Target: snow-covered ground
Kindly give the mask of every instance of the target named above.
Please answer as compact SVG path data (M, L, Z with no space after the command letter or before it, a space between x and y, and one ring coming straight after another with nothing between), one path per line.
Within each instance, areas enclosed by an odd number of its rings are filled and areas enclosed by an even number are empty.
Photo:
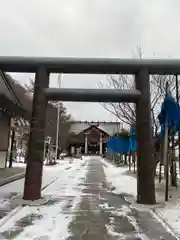
M43 190L43 194L42 194L45 199L48 199L47 204L36 206L31 206L21 207L14 216L12 216L6 223L1 226L0 231L1 235L9 234L14 239L20 240L27 239L50 239L54 240L59 239L66 239L68 236L68 229L69 223L72 221L73 215L69 213L76 207L80 200L80 195L82 190L79 184L84 181L87 171L88 158L84 157L81 161L81 159L77 159L70 163L68 159L62 160L59 165L44 167L43 178L43 185L45 186L51 182L53 183ZM18 191L22 191L23 180L20 180L8 185L7 185L2 188L2 191L8 191L13 186ZM53 182L54 178L57 180ZM28 223L26 227L26 222Z
M135 178L131 176L127 176L126 172L128 171L128 168L124 167L117 167L113 165L107 161L103 159L101 159L101 163L102 162L104 166L106 165L107 167L104 167L104 170L107 177L108 182L112 183L113 187L115 187L116 188L112 191L115 193L126 193L134 196L135 198L137 191L137 185L136 180Z
M11 214L8 219L8 221L0 220L0 239L14 239L18 240L29 239L50 239L54 240L59 239L64 240L69 238L69 227L73 220L78 207L82 199L84 187L84 182L87 174L90 157L83 157L83 159L76 159L72 162L68 159L60 160L58 165L50 166L45 166L44 165L42 187L49 186L42 191L43 198L48 200L46 204L35 206L17 207L15 214ZM128 172L128 167L116 167L104 159L100 159L103 164L107 182L112 185L111 190L117 194L122 194L131 200L128 195L135 199L136 199L137 188L136 177ZM159 207L155 209L157 215L166 221L176 233L176 235L180 235L180 194L178 190L177 194L171 192L172 197L166 205L162 208ZM22 195L24 179L22 179L2 187L1 188L0 195L4 193L16 192ZM130 210L128 206L122 205L119 214L123 214L127 215ZM163 191L158 191L159 197L165 196ZM106 210L109 205L105 206Z
M107 161L103 159L101 161L104 165L104 169L107 179L112 185L114 187L115 187L113 191L115 193L126 193L132 195L135 199L137 192L137 184L135 176L127 175L128 169L128 167L117 167L113 165ZM170 192L171 197L168 202L163 204L162 206L155 209L154 210L157 215L161 220L162 218L162 223L164 222L167 228L169 226L175 233L180 239L180 190L178 189L173 188ZM164 191L165 185L163 181L161 184L157 186L157 188L161 188L156 194L158 199L164 199Z
M50 166L43 166L43 175L42 184L42 188L44 187L59 176L60 176L60 173L64 171L64 169L68 167L69 165L69 158L62 160L56 165ZM15 192L21 193L23 192L24 184L24 178L21 179L16 181L9 184L5 185L1 187L1 193L13 191L12 190ZM26 165L22 163L14 163L13 167L20 167L25 168Z

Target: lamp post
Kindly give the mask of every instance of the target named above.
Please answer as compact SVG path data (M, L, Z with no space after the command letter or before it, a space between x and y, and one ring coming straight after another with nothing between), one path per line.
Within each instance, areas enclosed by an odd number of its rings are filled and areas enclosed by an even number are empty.
M55 155L55 159L57 159L58 150L59 142L59 119L60 115L59 117L60 113L60 102L58 102L57 113L57 121L56 136L56 148ZM61 76L59 73L58 78L58 86L60 89L61 85Z

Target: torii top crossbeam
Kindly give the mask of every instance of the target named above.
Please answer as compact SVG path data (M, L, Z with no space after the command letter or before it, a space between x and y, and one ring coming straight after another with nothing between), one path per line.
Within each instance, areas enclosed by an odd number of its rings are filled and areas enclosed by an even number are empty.
M32 57L9 57L3 56L5 57L0 57L0 69L7 72L36 72L37 68L43 65L49 72L54 73L72 73L105 74L109 73L114 74L122 73L120 74L136 74L140 69L144 68L148 69L149 74L180 74L180 60L176 59L130 59L108 58L54 58Z

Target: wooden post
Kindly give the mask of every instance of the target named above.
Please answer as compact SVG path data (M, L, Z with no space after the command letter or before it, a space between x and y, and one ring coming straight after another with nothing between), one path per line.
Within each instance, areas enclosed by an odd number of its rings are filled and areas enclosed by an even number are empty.
M136 87L141 93L141 98L137 101L136 108L136 128L137 150L137 202L143 204L155 204L156 200L155 199L155 192L154 173L154 169L153 162L154 164L153 143L151 113L150 90L149 75L148 69L143 68L135 75L135 79Z
M162 165L163 164L159 163L160 164L159 171L159 183L161 183L162 177Z
M176 84L176 99L178 106L179 104L179 91L178 78L178 74L176 74L175 78L176 76L176 82L175 80ZM178 143L179 141L178 145L179 149L178 148L179 154L179 176L180 174L180 131L178 131Z
M43 92L43 88L47 88L49 84L49 75L45 67L39 67L36 73L34 90L34 94L32 114L30 134L29 139L28 146L27 163L25 179L24 194L23 198L26 200L36 200L41 198L41 191L42 177L44 150L45 129L46 117L46 113L47 101L44 93Z
M163 148L164 152L163 156L164 162L164 176L166 181L165 184L165 201L168 201L168 197L169 185L169 158L168 149L169 145L168 140L168 123L166 120L165 124L165 128L164 141L164 150Z
M129 151L128 161L129 167L129 171L131 171L131 151Z
M15 129L12 129L11 142L10 151L9 164L9 168L11 168L12 167L13 159L14 148L15 134Z
M124 156L124 165L127 165L127 153L125 151Z
M177 178L176 163L175 154L174 139L174 134L175 136L174 132L173 135L171 139L172 139L171 154L170 160L171 166L170 165L171 172L170 170L171 174L171 186L176 187L177 187Z
M136 173L136 168L135 170L136 164L136 154L134 150L132 150L132 155L133 169L134 173Z

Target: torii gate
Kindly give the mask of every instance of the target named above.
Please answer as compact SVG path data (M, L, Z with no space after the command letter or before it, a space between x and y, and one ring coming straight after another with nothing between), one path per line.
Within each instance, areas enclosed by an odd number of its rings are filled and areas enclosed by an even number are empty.
M32 118L28 147L27 165L25 178L24 197L25 200L35 200L41 198L41 190L44 146L45 128L46 108L48 100L67 101L98 102L132 102L136 103L136 122L137 144L137 155L138 159L137 164L137 202L144 204L155 204L154 170L152 132L150 97L150 91L149 74L175 74L180 73L180 60L156 60L134 59L87 59L65 58L37 58L15 57L0 57L0 70L8 72L31 72L36 74L35 81ZM49 73L88 74L130 74L135 75L136 90L80 89L53 89L49 88Z

